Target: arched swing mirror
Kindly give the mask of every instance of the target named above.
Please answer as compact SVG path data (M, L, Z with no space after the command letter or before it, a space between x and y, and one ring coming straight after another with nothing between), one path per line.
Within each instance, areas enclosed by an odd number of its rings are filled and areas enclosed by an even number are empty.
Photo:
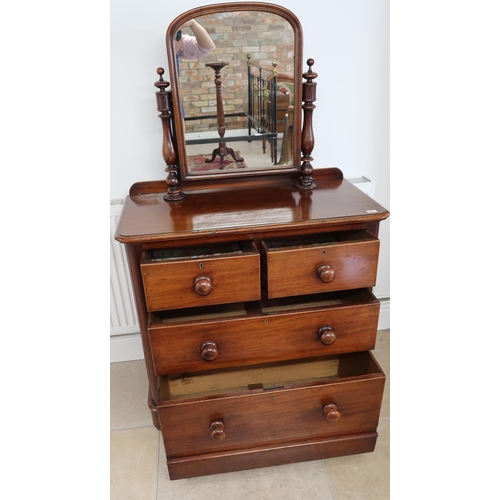
M295 15L283 7L271 4L242 2L211 5L192 9L177 17L169 26L166 36L166 43L174 111L175 134L178 148L178 161L182 180L281 173L300 169L300 148L302 113L302 29ZM198 53L187 46L201 26L216 47ZM198 24L192 26L192 19Z

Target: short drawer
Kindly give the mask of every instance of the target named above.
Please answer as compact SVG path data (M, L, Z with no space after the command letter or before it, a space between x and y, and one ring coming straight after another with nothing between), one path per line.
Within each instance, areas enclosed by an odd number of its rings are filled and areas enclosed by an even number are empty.
M141 269L147 306L149 311L157 311L170 309L196 307L208 305L229 303L239 301L250 301L260 299L260 256L253 241L245 241L240 243L204 248L196 247L177 249L149 250L142 253Z
M166 451L168 458L231 450L236 450L279 442L292 444L304 440L372 431L377 429L385 380L385 376L370 352L362 352L290 363L280 363L212 372L208 374L186 374L162 378L158 411Z
M344 290L368 287L373 287L376 282L377 269L379 250L379 240L364 230L331 233L327 235L316 236L301 240L273 240L263 241L263 250L265 254L266 274L266 285L269 298L291 296L337 290Z
M156 375L184 372L210 370L228 367L297 359L373 349L375 345L380 303L368 289L362 289L281 299L263 300L258 302L230 304L221 306L151 313L148 329Z

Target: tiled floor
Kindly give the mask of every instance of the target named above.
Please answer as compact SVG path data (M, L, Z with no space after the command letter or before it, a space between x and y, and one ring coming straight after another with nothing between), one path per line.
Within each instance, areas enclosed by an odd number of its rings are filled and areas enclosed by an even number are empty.
M375 451L371 453L281 466L174 481L169 481L161 435L152 424L147 403L147 379L143 360L111 364L111 500L215 500L236 499L269 500L279 499L296 500L389 500L389 453L390 447L389 386L390 330L378 331L375 355L387 377L378 431L379 435Z

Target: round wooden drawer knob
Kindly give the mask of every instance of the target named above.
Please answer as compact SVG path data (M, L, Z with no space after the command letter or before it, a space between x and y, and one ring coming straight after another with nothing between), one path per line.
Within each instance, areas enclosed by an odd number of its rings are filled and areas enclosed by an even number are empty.
M220 421L215 421L210 424L211 438L216 441L219 441L225 439L226 435L226 433L224 429L224 422Z
M194 283L194 288L196 293L202 296L205 296L211 293L213 287L211 278L206 275L200 275L195 278Z
M326 264L318 267L317 272L317 274L323 283L328 283L332 282L335 277L335 272L330 264Z
M329 422L336 422L341 418L341 414L338 410L338 407L333 403L332 403L325 405L323 408L326 418Z
M318 329L318 335L320 338L321 342L325 345L331 345L335 342L337 338L331 326L327 325L324 325Z
M218 348L216 343L212 341L206 341L202 343L201 348L201 355L203 359L207 361L211 361L215 360L218 356Z

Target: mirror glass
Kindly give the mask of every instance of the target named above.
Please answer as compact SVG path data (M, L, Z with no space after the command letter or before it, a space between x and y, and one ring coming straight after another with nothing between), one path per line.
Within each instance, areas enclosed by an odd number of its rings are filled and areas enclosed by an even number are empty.
M178 17L167 30L167 50L174 107L175 133L177 140L181 179L197 179L203 177L252 175L298 169L300 164L300 140L302 109L301 81L302 35L300 24L293 14L281 7L268 4L220 4L192 10Z

